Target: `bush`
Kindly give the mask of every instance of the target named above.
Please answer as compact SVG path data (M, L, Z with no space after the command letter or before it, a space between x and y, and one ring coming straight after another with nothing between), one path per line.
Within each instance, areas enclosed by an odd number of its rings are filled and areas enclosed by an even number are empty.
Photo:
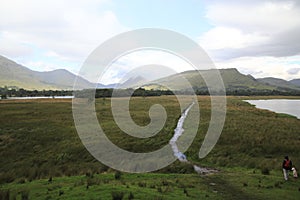
M29 190L23 190L21 193L21 200L29 200Z
M0 183L10 183L14 181L15 179L15 175L11 172L7 172L9 173L5 173L0 175Z
M101 181L100 179L96 178L88 178L87 180L87 184L86 184L88 189L89 186L98 185L99 185Z
M130 192L128 198L128 200L130 200L134 199L134 196L132 192Z
M163 192L161 187L158 187L157 190L160 194L161 193Z
M20 184L24 184L26 182L25 178L22 178L18 180L19 185Z
M122 192L114 191L110 194L112 195L112 199L115 200L122 200L124 196L124 193Z
M139 182L138 185L140 187L146 187L146 183L144 182Z
M122 175L120 171L116 171L114 176L116 180L120 180L121 179L121 175Z
M263 175L269 175L270 174L270 170L266 167L262 169L261 172Z
M59 196L63 195L64 193L64 191L63 190L59 190Z
M94 178L93 177L93 173L91 172L86 172L86 177Z
M10 191L8 190L0 190L0 200L5 200L10 198Z

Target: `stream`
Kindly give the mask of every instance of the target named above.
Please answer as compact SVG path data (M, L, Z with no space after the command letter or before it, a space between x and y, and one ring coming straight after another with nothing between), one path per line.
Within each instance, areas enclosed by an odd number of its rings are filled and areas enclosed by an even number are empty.
M178 121L177 124L176 128L174 130L174 134L169 143L171 146L175 157L177 157L180 162L184 162L193 165L194 170L199 174L208 174L217 172L217 170L211 169L206 168L198 166L190 162L185 155L181 152L180 152L176 143L178 139L184 132L183 125L188 113L192 107L195 103L196 102L192 102L182 113L181 116Z

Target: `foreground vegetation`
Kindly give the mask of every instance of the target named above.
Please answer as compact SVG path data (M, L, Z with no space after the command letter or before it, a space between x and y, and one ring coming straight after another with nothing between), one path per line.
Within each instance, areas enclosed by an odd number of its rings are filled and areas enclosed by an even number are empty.
M277 171L273 172L268 175L264 175L258 170L253 170L238 168L222 169L218 173L206 176L200 176L196 174L162 174L158 173L138 174L107 173L105 174L88 174L81 176L64 177L48 179L44 179L28 182L26 180L0 185L0 199L33 199L129 199L171 200L176 199L180 200L185 199L218 199L222 200L247 199L262 199L266 200L279 199L299 199L300 195L298 180L290 180L286 182L283 181L281 173Z
M250 97L227 97L227 115L225 125L220 139L210 155L199 161L198 153L209 124L210 116L210 97L200 96L199 100L201 116L200 126L196 137L193 143L186 153L188 159L199 165L220 169L218 173L212 175L201 177L193 172L191 166L177 162L155 173L145 174L122 174L120 178L115 178L115 171L95 160L85 149L77 135L72 116L71 100L65 99L19 100L0 100L0 188L2 196L9 195L12 199L19 198L23 195L35 199L67 199L81 198L92 199L112 199L112 193L123 193L124 199L128 199L131 192L135 199L181 199L197 199L207 197L214 199L299 199L299 182L292 180L284 183L281 172L281 163L284 155L288 154L297 168L300 166L300 120L290 116L257 109L242 100ZM123 133L112 120L109 98L96 99L97 116L107 136L116 144L124 149L135 152L147 152L155 150L168 143L173 134L180 112L178 102L174 96L162 96L160 97L135 97L131 99L130 104L131 116L138 125L147 125L150 121L148 114L149 107L153 104L161 104L165 107L168 114L168 119L164 127L155 137L144 139L135 139ZM189 103L190 99L186 96L185 103ZM281 98L279 97L262 97L266 98ZM188 117L194 116L192 111Z

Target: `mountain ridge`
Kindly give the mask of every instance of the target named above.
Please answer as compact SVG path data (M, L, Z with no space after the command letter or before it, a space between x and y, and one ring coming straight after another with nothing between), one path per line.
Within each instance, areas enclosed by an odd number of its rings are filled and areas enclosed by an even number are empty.
M0 87L7 86L9 87L12 86L25 89L34 90L41 90L45 89L58 90L72 90L74 82L77 77L77 80L83 88L89 87L93 87L92 83L72 73L65 69L59 69L51 71L40 72L32 70L11 60L0 55L0 68L1 72L0 77Z
M200 74L204 75L209 78L214 79L212 70L218 70L223 79L224 85L227 91L244 90L265 90L294 91L300 91L300 79L296 79L289 81L277 78L270 77L255 79L253 76L240 73L236 68L218 69L211 69L198 71L194 70L185 71L152 81L147 81L147 79L141 76L130 77L122 83L117 83L106 85L100 83L96 84L90 82L82 77L78 77L74 74L65 69L57 69L52 71L40 72L32 70L11 60L0 55L0 68L1 72L0 77L0 87L8 86L9 87L15 87L32 90L42 90L46 89L59 90L72 90L74 82L77 78L82 88L94 88L95 86L98 88L138 88L163 90L167 89L176 90L185 90L186 88L182 83L182 78L186 79L195 90L202 90L207 89L207 87L204 80ZM163 87L167 84L169 88Z
M269 85L276 86L278 88L284 88L294 90L300 90L300 86L295 85L290 83L290 82L283 79L271 77L267 77L263 78L257 79L258 81Z
M300 86L300 78L298 79L294 79L289 81L289 83L294 84L292 85Z

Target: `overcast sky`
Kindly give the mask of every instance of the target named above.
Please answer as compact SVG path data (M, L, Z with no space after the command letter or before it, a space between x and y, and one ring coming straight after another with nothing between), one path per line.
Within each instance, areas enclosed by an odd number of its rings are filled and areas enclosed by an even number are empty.
M203 47L218 68L237 68L240 72L252 75L257 78L271 76L286 79L300 78L300 3L296 0L286 1L272 0L246 0L242 1L234 0L225 1L219 0L188 0L184 1L176 0L154 0L150 1L142 0L81 0L77 1L43 0L1 0L0 13L0 54L9 58L33 70L42 71L64 68L74 73L78 72L84 61L91 52L104 41L122 32L142 28L161 28L173 30L189 37ZM179 71L190 69L181 62L159 53L149 52L144 54L146 59L142 59L139 53L122 58L114 69L109 71L102 83L110 83L120 80L126 71L127 66L153 64L176 65Z

